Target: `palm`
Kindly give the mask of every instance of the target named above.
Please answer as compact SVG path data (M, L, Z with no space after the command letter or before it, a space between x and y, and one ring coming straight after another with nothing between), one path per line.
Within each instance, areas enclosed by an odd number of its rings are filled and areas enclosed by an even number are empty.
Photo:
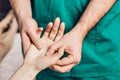
M54 25L50 23L48 25L46 31L45 31L43 36L41 36L43 37L39 39L42 41L43 47L41 50L38 50L32 43L30 46L27 52L27 56L26 54L24 62L30 66L36 67L38 69L43 69L51 65L56 62L57 59L58 61L59 57L54 59L54 57L52 57L52 59L50 59L51 57L50 56L46 56L45 53L47 52L47 48L54 42L52 41L57 41L58 40L63 36L64 28L64 24L62 24L60 25L60 29L58 30L60 22L61 21L56 21L56 24L54 22ZM39 34L41 33L40 31ZM57 24L57 27L56 25ZM56 32L53 32L54 31ZM51 61L52 60L54 61Z
M41 38L41 40L44 46L42 46L47 48L54 42L49 38L44 36L44 37Z

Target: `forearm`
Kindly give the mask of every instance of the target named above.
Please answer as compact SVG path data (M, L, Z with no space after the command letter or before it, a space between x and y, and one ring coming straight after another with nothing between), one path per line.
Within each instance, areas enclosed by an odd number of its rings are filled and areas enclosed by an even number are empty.
M30 0L10 0L11 5L13 9L18 20L23 20L28 18L32 18L31 5L31 4Z
M29 66L25 65L23 65L16 71L15 75L14 73L13 76L8 80L33 80L36 75L37 75L39 71L38 71L34 69Z
M89 31L90 30L94 27L99 20L106 14L115 2L117 0L108 0L110 1L106 0L91 0L87 7L85 11L76 25L74 29L75 31L76 29L79 33L80 35L81 33L81 37L84 38Z

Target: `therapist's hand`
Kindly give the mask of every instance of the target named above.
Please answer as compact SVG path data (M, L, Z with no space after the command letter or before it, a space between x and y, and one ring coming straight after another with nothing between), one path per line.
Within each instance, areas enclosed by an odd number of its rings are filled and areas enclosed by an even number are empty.
M65 47L65 52L67 52L68 56L64 58L63 58L56 63L57 64L51 67L52 68L57 71L62 72L67 72L71 70L73 66L74 66L79 63L80 59L81 59L81 55L82 43L84 39L87 34L96 24L109 10L117 0L109 0L109 2L106 0L90 0L90 1L86 9L80 18L78 22L72 30L73 31L68 32L64 37L57 42L52 45L49 50L50 53L49 54L53 53L60 49L60 47L64 45ZM95 6L98 5L100 6Z
M28 19L20 20L19 21L19 25L21 36L23 48L24 49L24 53L26 53L31 44L33 44L39 49L43 48L42 47L42 43L39 36L38 36L36 31L38 28L38 26L35 20L31 18L26 18Z
M61 46L65 46L64 49L66 53L67 51L67 57L61 58L63 59L58 60L56 64L50 67L51 68L56 71L60 72L64 73L62 72L67 72L71 70L73 66L74 66L80 62L81 57L81 53L82 41L79 37L79 33L76 31L70 31L70 32L64 35L60 40L56 42L51 45L48 51L49 53L47 55L51 54L55 52L61 48Z

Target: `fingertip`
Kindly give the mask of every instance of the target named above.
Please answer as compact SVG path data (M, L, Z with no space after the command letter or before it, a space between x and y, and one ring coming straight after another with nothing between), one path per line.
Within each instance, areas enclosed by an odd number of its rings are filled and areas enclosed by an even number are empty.
M65 26L65 22L60 23L64 26Z
M60 18L59 17L56 17L55 21L56 20L60 21Z
M62 31L64 31L65 27L65 23L63 21L60 26Z
M43 31L43 27L38 28L42 31Z
M47 27L46 31L49 32L50 32L53 26L53 23L51 22L49 22L47 26Z
M48 26L53 26L53 24L54 23L50 22L49 21Z
M43 30L43 28L41 27L37 29L37 33L41 33Z
M64 45L63 48L62 46L58 52L59 52L59 54L63 55L64 53L64 47L65 49Z
M60 19L61 18L57 17L54 22L54 26L55 24L59 24L60 23Z

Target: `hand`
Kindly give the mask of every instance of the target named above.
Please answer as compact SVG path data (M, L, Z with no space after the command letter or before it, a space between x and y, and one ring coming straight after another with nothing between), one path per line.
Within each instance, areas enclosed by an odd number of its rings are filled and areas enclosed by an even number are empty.
M74 32L72 29L72 31L63 36L60 40L56 42L51 45L48 51L50 53L46 54L48 55L55 52L60 49L61 46L65 46L64 47L65 52L67 52L68 56L63 58L59 60L58 60L56 64L51 66L50 68L56 71L61 72L67 72L71 70L73 66L74 67L77 63L78 64L81 58L81 52L82 44L82 40L78 37L81 37L77 34L80 34L78 32L74 30Z
M0 23L0 62L3 58L11 48L14 40L14 38L18 29L18 26L16 20L12 11L12 9L7 15Z
M35 20L31 18L27 19L24 20L20 21L19 20L19 25L20 29L22 42L24 51L24 53L25 55L27 51L31 44L33 44L39 49L43 48L42 47L42 44L40 39L38 35L37 37L37 32L36 31L38 28L38 26Z
M12 21L13 17L13 12L11 10L6 17L1 21L0 22L0 35L4 33L6 29L6 27L7 29L9 25Z
M42 70L56 63L57 60L63 55L64 47L61 47L58 52L55 53L48 56L45 55L46 51L47 53L47 48L54 42L52 41L57 41L63 36L64 30L64 23L61 23L60 28L59 30L58 30L60 22L60 20L61 19L57 18L54 23L54 25L51 23L49 23L43 36L41 39L42 42L44 47L40 50L38 50L32 43L31 45L27 52L26 56L25 57L24 64L28 65L29 67L33 67L32 68L37 70L38 71ZM42 30L38 29L37 32L39 34L41 34Z

